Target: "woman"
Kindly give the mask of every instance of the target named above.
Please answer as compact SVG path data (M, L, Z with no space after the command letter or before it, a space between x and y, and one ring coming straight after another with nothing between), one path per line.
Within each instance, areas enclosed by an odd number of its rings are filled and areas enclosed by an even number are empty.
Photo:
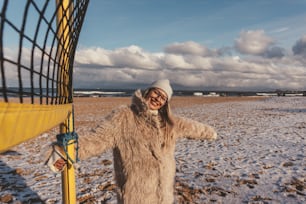
M111 113L106 119L104 123L98 126L90 136L82 137L79 138L80 149L79 154L80 159L85 159L92 156L100 154L106 150L111 148L113 149L115 176L118 187L118 203L137 204L169 204L174 202L175 157L174 156L176 139L184 137L196 139L207 139L212 140L218 138L215 130L211 127L195 121L172 115L170 109L169 102L172 95L172 89L168 79L156 81L147 89L143 92L139 90L135 91L133 96L131 105L119 108Z

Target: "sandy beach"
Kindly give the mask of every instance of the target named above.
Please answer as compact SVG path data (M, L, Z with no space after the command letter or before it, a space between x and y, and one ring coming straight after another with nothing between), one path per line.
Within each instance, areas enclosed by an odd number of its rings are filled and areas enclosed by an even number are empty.
M75 122L76 127L87 125L94 126L97 119L106 115L112 111L116 107L125 105L129 105L131 101L131 97L91 97L93 98L82 97L78 98L74 98L75 115L77 116ZM203 104L220 103L239 101L247 101L260 100L264 97L192 97L194 96L189 97L175 96L171 101L171 107L173 110L186 107L190 107Z
M306 202L306 161L305 157L306 141L306 97L173 97L171 105L175 114L193 119L214 126L218 133L218 140L211 142L184 139L177 141L176 154L176 172L175 193L176 203L224 203L228 204L245 203L294 203L301 204ZM0 203L61 203L61 180L60 175L52 173L44 164L45 158L45 151L50 143L54 140L59 128L55 128L34 139L17 146L7 152L0 154ZM79 162L76 175L77 187L77 200L81 203L116 203L115 194L116 187L113 176L112 157L110 150L102 155ZM101 98L75 98L75 119L76 131L80 137L85 137L102 119L109 112L116 107L130 103L130 98L109 97Z

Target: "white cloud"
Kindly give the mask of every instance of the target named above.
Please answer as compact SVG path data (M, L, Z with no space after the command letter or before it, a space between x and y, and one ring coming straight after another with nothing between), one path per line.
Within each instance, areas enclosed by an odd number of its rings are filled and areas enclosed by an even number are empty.
M289 30L289 27L280 27L282 28L278 28L276 29L271 31L271 33L280 33L285 32Z
M216 51L212 50L210 50L204 46L192 41L187 41L189 42L178 43L174 43L165 47L165 52L168 53L182 55L190 55L207 56L211 56L216 55Z
M138 68L151 69L159 65L156 63L159 57L146 52L139 47L134 45L122 48L111 51L112 50L107 50L100 48L91 48L81 49L76 52L75 60L76 64L91 65L91 64L98 65L105 67L131 67Z
M102 64L100 69L95 69L93 75L87 76L84 72L93 72L89 69L81 69L83 74L76 75L78 81L83 81L88 78L98 86L105 83L113 84L113 86L123 83L129 83L133 84L137 83L148 84L157 78L168 78L176 85L188 87L201 87L204 89L208 87L212 87L220 89L244 89L248 90L261 89L276 89L280 88L287 89L304 89L306 86L305 63L298 58L293 56L285 56L282 58L266 58L260 55L247 57L237 56L213 56L207 57L196 54L192 55L163 53L149 53L137 48L135 51L136 55L134 64L138 66L103 68ZM152 64L156 65L149 69L144 66L142 70L138 67L142 63L136 62L143 59L136 56L145 56L149 58ZM118 52L118 50L108 52L111 56ZM113 61L114 66L122 63ZM121 48L124 50L128 48Z
M215 58L210 57L206 57L190 55L191 56L185 56L185 61L192 65L193 69L206 70L211 70L213 68L212 64L212 60Z
M112 66L112 63L110 57L110 51L100 48L87 48L85 49L81 49L76 52L75 59L76 62L82 64L93 64L107 66Z
M271 37L267 36L263 30L256 30L254 31L243 31L241 32L239 37L235 41L235 47L240 53L244 54L261 55L265 53L269 47L269 46L273 44L273 40Z
M255 49L248 48L250 54L251 49L257 55L249 55L223 56L216 54L218 51L207 49L203 46L194 42L178 43L167 46L171 50L164 53L150 53L135 45L114 50L107 50L100 48L89 48L77 50L75 58L74 77L74 83L76 87L125 88L136 87L140 84L148 84L158 78L169 78L175 86L206 89L209 87L216 89L244 89L249 90L260 89L298 89L302 90L306 88L306 78L305 74L306 60L296 50L296 55L290 55L289 52L284 52L270 46L272 41L269 37L264 44L256 47L262 47L260 52ZM16 79L17 73L17 68L6 63L5 73L9 83L19 83ZM253 36L256 42L265 38L264 32L251 32L240 35L240 39L251 41ZM28 64L30 61L31 53L26 48L22 59L24 64ZM16 53L14 50L4 49L7 58L16 60ZM283 58L269 58L265 56L269 51L277 54L282 53ZM306 36L297 41L296 46L301 49ZM34 55L36 66L42 56L38 53ZM22 76L25 76L24 82L28 85L30 77L28 73Z
M166 54L163 59L164 65L166 67L171 69L175 68L174 69L178 68L185 69L189 69L193 68L193 65L188 63L182 55Z
M20 53L18 48L7 48L7 47L3 49L3 53L5 60L3 62L5 80L6 86L11 87L20 87L18 86L27 87L32 87L32 78L34 79L33 82L34 87L37 88L41 85L38 79L40 79L39 72L46 76L41 78L43 87L46 87L46 77L48 73L47 64L49 63L52 68L53 66L52 61L49 62L46 55L43 55L40 49L35 49L33 53L31 49L23 47ZM41 64L42 56L44 60L43 63L43 68L41 71ZM45 53L49 53L50 48L46 48ZM19 58L19 52L20 54L20 66L18 66ZM19 74L21 77L21 81L19 81ZM53 77L49 75L49 78ZM1 83L0 87L3 84ZM49 72L50 75L50 69Z
M132 67L139 68L150 69L157 68L155 67L159 65L155 62L158 61L158 57L144 51L144 50L137 46L134 45L126 48L121 48L113 51L110 55L111 61L112 59L113 66L126 67Z

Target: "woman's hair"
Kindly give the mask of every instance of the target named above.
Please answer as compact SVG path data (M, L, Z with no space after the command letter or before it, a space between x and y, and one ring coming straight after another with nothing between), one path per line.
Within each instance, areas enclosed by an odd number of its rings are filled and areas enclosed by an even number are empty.
M170 105L167 100L166 103L158 110L162 118L165 119L166 123L170 125L171 126L175 125L174 124L174 122L172 118L172 114L171 110Z
M173 134L171 134L172 130L174 126L175 125L174 120L172 116L170 105L168 99L163 106L158 110L159 114L159 115L161 119L164 123L166 129L165 136L165 145L169 145L170 144L172 139L173 139ZM148 88L143 92L143 96L145 99L147 98L150 91L156 88Z

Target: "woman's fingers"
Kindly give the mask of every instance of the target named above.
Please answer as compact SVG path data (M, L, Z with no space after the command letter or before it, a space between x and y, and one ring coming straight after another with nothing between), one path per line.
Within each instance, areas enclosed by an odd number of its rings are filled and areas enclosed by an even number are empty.
M61 158L57 160L54 164L54 165L57 169L61 171L64 167L66 165L66 161L63 159Z

